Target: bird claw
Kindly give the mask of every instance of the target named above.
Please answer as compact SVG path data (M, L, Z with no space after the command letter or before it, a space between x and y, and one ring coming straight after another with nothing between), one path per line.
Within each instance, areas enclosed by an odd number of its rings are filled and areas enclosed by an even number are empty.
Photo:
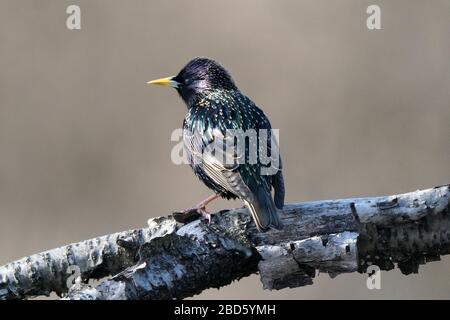
M195 211L204 219L208 220L208 224L212 223L211 222L211 214L207 211L205 206L198 206L190 209L188 209L184 212L190 212Z
M212 223L211 222L211 214L208 212L207 212L205 208L197 208L197 212L199 212L199 213L202 217L203 218L207 220L208 220L208 224Z
M194 221L200 217L207 220L209 225L211 222L211 213L207 212L205 207L199 207L197 206L192 208L186 209L180 212L174 212L173 215L174 218L177 222L186 224L187 223Z
M208 220L208 224L212 223L211 222L211 214L206 210L206 206L211 202L220 196L217 194L213 194L195 206L191 208L185 210L181 212L173 212L173 216L176 221L182 223L188 223L198 219L198 215L205 219Z

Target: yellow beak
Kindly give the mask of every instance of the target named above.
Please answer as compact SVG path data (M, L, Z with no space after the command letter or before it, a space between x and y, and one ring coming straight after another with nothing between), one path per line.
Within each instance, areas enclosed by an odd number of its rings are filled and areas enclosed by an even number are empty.
M155 79L157 80L148 81L147 84L152 84L156 85L169 86L176 88L178 87L179 83L173 80L174 77L165 77L167 78Z

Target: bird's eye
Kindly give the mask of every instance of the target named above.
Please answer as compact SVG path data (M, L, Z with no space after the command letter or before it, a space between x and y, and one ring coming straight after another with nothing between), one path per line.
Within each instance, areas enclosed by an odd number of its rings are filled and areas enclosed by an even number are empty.
M193 81L193 79L191 78L186 78L184 82L185 85L188 85L192 83Z

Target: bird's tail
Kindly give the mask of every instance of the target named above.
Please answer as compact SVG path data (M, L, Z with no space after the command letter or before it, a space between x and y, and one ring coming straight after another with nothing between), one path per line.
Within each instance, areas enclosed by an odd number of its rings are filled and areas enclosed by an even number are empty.
M252 200L244 200L245 204L251 213L251 214L259 231L264 231L271 227L278 229L282 229L282 224L279 218L278 214L277 209L273 200L270 193L266 192L261 186L257 192L254 196Z

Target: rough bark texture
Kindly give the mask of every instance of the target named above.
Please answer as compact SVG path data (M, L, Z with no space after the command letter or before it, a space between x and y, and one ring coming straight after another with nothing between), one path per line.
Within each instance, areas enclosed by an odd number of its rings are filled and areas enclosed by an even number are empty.
M148 228L126 231L73 244L21 259L0 268L0 299L19 299L56 292L66 299L168 299L189 297L211 287L220 287L235 280L259 271L265 289L278 289L311 284L317 270L328 273L333 277L342 272L365 272L369 265L374 264L385 270L392 269L397 264L403 273L417 272L420 264L437 260L441 255L450 253L450 188L448 185L394 196L307 202L287 205L280 214L284 227L281 231L274 230L264 233L259 233L245 209L223 211L213 215L212 224L197 220L181 226L172 216L150 219ZM66 283L69 276L68 268L75 265L80 269L80 278L74 285ZM103 279L98 285L86 285L88 279Z
M157 237L162 237L166 233L171 233L176 227L175 223L167 223L166 218L155 218L153 224L146 228L120 232L72 244L26 257L16 261L0 267L0 299L20 299L40 295L47 295L53 292L60 294L68 291L67 280L76 269L69 267L74 266L79 268L81 280L96 279L121 272L125 268L132 265L136 262L135 258L139 247Z

